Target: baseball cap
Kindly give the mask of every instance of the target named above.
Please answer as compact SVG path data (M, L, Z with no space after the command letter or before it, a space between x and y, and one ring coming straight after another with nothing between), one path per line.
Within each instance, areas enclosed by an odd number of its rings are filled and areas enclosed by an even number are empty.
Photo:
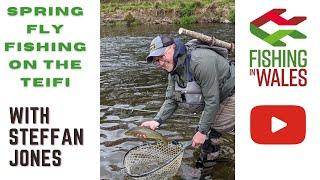
M153 61L153 57L162 56L164 54L166 47L172 45L174 43L173 39L169 38L170 37L160 35L160 36L155 37L151 42L150 47L150 52L146 59L146 61L150 63L151 62Z

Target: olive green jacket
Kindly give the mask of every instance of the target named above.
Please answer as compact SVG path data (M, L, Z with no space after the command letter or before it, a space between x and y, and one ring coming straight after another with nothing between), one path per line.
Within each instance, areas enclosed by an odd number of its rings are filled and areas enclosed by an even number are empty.
M190 70L196 83L200 86L202 93L204 98L205 106L200 119L199 124L199 131L207 134L211 127L216 116L216 114L219 109L220 102L221 102L227 97L231 95L234 91L235 84L234 73L234 65L229 65L228 60L223 57L212 50L204 48L197 48L191 51ZM187 67L185 67L184 62L186 59L186 54L179 57L175 69L172 71L175 73L169 73L168 78L168 84L166 92L166 99L158 113L154 119L161 124L165 121L174 113L178 106L178 103L174 99L174 82L177 81L178 85L182 87L186 87L187 83Z

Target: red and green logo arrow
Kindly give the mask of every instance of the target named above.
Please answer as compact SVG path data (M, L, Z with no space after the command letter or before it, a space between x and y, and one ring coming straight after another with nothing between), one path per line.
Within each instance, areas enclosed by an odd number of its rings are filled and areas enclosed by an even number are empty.
M259 27L265 24L270 21L272 21L277 24L281 26L282 25L293 26L297 25L307 19L305 18L307 17L300 16L296 16L288 20L287 20L280 16L280 15L286 11L286 9L272 9L272 10L268 12L256 19L250 23L250 32L259 38L272 45L273 46L287 46L285 45L287 44L280 40L287 35L295 39L305 39L306 35L298 31L293 29L287 30L279 30L275 32L272 34L270 34L266 32L260 28Z

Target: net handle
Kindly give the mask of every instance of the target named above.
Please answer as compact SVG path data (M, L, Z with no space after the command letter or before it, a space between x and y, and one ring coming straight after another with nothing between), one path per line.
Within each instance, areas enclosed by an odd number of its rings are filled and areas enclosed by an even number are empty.
M182 146L183 150L190 146L191 144L192 146L192 140L190 141L188 141L184 143L182 143Z

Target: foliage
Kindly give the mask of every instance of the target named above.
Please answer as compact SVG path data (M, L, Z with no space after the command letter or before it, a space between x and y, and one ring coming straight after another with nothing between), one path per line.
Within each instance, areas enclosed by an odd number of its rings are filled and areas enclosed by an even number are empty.
M130 12L125 16L124 21L126 21L128 27L129 26L135 21L135 19L131 13Z
M235 23L235 10L236 9L232 8L228 16L228 20L232 23Z
M133 12L137 11L141 12L145 11L149 13L154 13L155 16L160 12L166 16L166 12L175 12L171 16L172 20L176 23L181 24L190 24L195 23L202 18L202 15L195 13L202 9L206 11L212 7L218 7L214 12L212 11L209 13L214 13L214 16L222 17L234 23L235 19L234 2L236 0L101 0L101 13L102 13L108 16L112 15L114 13L118 15L121 14L125 14L129 15L128 12ZM153 15L151 14L146 14L146 16ZM137 19L132 22L136 23ZM126 22L131 22L129 20Z
M190 3L186 3L183 1L181 1L179 2L181 7L180 14L180 18L178 22L178 24L185 25L193 24L197 22L197 16L193 15L195 14L196 7L197 8L203 7L203 3L202 5L201 1L195 1Z
M184 3L188 5L187 9L185 11L191 10L198 7L201 7L210 3L210 1L206 0L202 1L198 0L176 0L156 1L146 1L140 0L142 1L133 0L129 1L121 0L112 0L107 3L104 1L101 2L100 10L107 13L114 12L119 9L120 10L130 10L151 9L155 9L153 8L160 9L164 9L179 10L184 7L182 7Z
M156 9L160 8L161 5L160 2L156 2L154 6L155 10Z
M184 16L179 19L178 23L181 25L188 25L193 24L197 22L197 17L193 15L191 16Z

